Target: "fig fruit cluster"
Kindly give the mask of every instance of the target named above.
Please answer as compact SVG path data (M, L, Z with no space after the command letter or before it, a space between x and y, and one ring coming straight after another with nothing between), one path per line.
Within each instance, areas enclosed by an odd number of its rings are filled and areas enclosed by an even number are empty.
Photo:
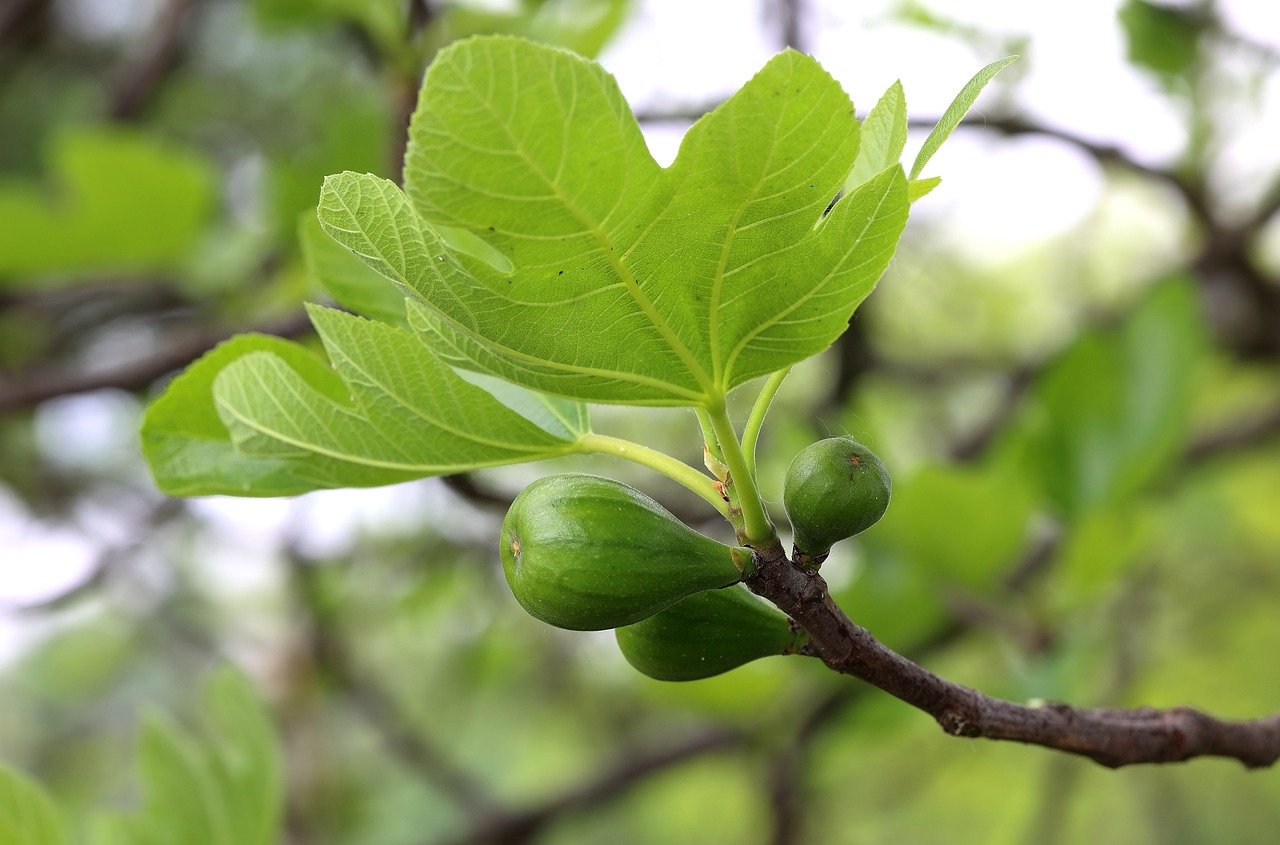
M589 475L567 474L544 477L526 487L511 505L502 527L500 553L505 577L517 601L532 617L568 630L613 630L624 657L639 671L659 680L684 681L714 676L765 656L793 653L802 648L807 638L785 615L740 584L753 564L750 549L723 544L690 528L646 494L617 481ZM797 455L786 477L784 503L794 531L796 561L806 566L820 563L835 542L863 531L883 515L889 499L889 476L874 454L850 438L833 438L811 445Z

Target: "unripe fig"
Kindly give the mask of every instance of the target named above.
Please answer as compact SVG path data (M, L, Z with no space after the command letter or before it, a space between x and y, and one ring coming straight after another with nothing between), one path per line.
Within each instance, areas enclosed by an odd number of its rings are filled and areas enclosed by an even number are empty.
M589 475L567 474L541 478L524 489L512 504L504 520L500 550L505 576L516 599L534 617L558 627L574 630L601 630L635 623L692 594L740 582L751 558L748 550L729 547L694 531L645 494L619 482Z
M793 653L806 636L800 631L793 631L785 615L741 586L697 593L638 623L617 629L616 638L624 657L638 671L655 679L669 681L690 681L717 675L762 657Z
M890 499L891 483L888 472L875 454L849 436L830 438L811 444L796 455L787 472L784 485L784 505L794 531L794 544L798 563L820 563L835 543L862 532L876 523L886 511Z

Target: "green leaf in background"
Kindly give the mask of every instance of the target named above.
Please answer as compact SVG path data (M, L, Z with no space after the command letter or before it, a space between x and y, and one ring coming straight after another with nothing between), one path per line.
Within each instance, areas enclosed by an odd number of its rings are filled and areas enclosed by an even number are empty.
M279 839L282 814L282 778L280 756L275 729L247 679L226 670L214 677L205 690L204 705L210 728L203 737L189 733L166 717L155 715L144 724L139 751L140 774L143 784L143 803L137 814L109 814L100 820L97 841L100 845L172 845L183 842L204 845L274 845Z
M310 386L337 401L346 401L347 387L318 356L297 343L266 335L244 334L227 341L207 353L172 380L163 393L148 406L141 428L142 450L158 488L169 495L182 496L218 494L249 496L292 496L315 488L290 460L244 456L235 450L230 433L219 417L211 392L215 377L230 363L252 353L269 353L305 377Z
M64 845L67 840L56 809L48 794L38 783L13 770L0 765L0 842L15 845Z
M444 51L430 67L412 125L404 194L386 180L349 173L327 178L318 211L326 232L418 298L409 316L447 360L546 392L588 401L628 404L716 406L732 387L820 352L842 333L854 308L870 292L892 254L908 214L905 181L899 168L885 171L823 213L855 161L858 127L846 94L812 59L793 52L781 53L727 102L691 127L675 163L665 171L654 162L613 79L597 65L568 53L512 38L476 38ZM495 247L512 269L448 248L433 226L465 231Z
M1153 3L1146 0L1127 0L1118 11L1117 15L1127 43L1127 56L1130 62L1155 74L1168 86L1190 74L1200 60L1200 40L1204 25L1201 15L1195 10Z
M963 119L975 102L983 89L1003 68L1017 60L1019 56L1010 56L994 62L981 69L968 81L945 111L926 139L913 164L909 175L912 180L916 179L933 156Z
M1030 397L1029 420L1022 434L1030 448L1029 457L1051 502L1066 516L1074 519L1093 509L1104 507L1138 493L1168 469L1183 447L1188 431L1197 371L1208 340L1192 284L1184 278L1159 284L1118 328L1093 330L1081 336L1039 380Z
M976 590L991 586L1009 569L1025 546L1035 500L1034 491L1022 480L999 470L935 466L927 467L895 483L892 504L882 521L866 537L867 544L892 546L897 565L913 567L928 573L931 582L959 584Z
M538 42L567 48L583 56L596 56L621 27L634 7L634 0L541 0L521 3L514 10L495 7L474 2L453 2L442 9L437 19L434 34L436 42L442 45L475 35L506 34L522 36Z
M404 294L381 275L325 234L314 213L307 212L301 216L298 228L298 236L308 273L326 294L343 307L367 317L396 325L407 325Z
M79 273L91 270L99 274L170 270L180 265L204 229L214 198L214 175L208 163L192 153L176 150L135 131L100 128L81 128L56 137L49 152L49 166L56 191L24 183L0 182L0 285L48 284L42 276Z
M210 734L220 740L206 749L215 780L229 810L233 842L237 845L275 845L282 820L284 775L276 729L269 715L246 678L235 671L224 669L213 676L206 689L205 708Z
M1080 603L1096 601L1100 590L1116 585L1128 569L1150 551L1157 524L1150 507L1138 502L1126 502L1114 508L1090 512L1076 522L1067 538L1059 560L1054 567L1053 592L1063 602Z
M341 397L329 388L330 371L324 381L271 352L254 352L235 359L216 376L212 390L217 408L237 450L248 456L287 460L316 487L357 487L377 485L507 463L536 461L576 451L575 441L557 436L520 416L490 394L460 378L424 346L412 332L329 309L312 307L309 314L346 389Z
M305 26L320 26L343 22L355 23L383 50L395 50L403 40L408 21L403 0L253 0L253 12L258 23L266 29Z
M908 136L908 119L905 95L900 81L895 81L864 119L861 126L861 138L857 156L853 168L846 179L843 189L846 193L853 191L883 170L899 163Z

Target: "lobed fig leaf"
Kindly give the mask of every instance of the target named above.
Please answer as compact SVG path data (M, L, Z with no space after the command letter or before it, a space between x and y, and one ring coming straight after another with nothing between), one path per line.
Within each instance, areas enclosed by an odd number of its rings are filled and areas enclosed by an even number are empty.
M668 681L691 681L718 675L760 658L795 652L806 636L803 632L793 630L786 616L740 585L697 593L640 622L616 629L616 638L623 655L635 669L654 679Z
M647 495L617 481L588 475L568 474L544 477L526 487L511 505L503 524L500 551L505 576L516 599L533 617L568 630L603 630L636 623L693 594L738 583L750 559L749 551L730 547L695 532Z
M835 543L860 533L875 524L886 512L891 492L891 480L885 467L873 452L850 437L842 436L827 439L811 444L796 455L787 472L784 484L784 505L793 528L795 552L798 562L821 563Z

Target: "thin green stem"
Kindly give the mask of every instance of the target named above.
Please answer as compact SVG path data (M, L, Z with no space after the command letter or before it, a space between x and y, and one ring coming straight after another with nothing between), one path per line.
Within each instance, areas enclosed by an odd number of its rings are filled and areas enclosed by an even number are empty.
M696 407L695 411L702 433L705 445L712 456L719 460L723 459L716 436L713 423L709 414L703 407Z
M722 451L724 463L729 467L732 487L736 491L742 518L743 541L754 546L765 547L777 538L761 500L752 475L748 467L726 408L722 402L718 407L707 409Z
M756 448L766 415L783 381L790 371L789 367L773 373L769 376L756 399L744 429L742 439L742 448L747 467L752 478L756 479Z
M653 469L681 484L707 501L723 516L729 517L728 506L709 477L690 466L664 453L628 440L594 433L590 433L580 437L577 442L581 452L612 455Z

